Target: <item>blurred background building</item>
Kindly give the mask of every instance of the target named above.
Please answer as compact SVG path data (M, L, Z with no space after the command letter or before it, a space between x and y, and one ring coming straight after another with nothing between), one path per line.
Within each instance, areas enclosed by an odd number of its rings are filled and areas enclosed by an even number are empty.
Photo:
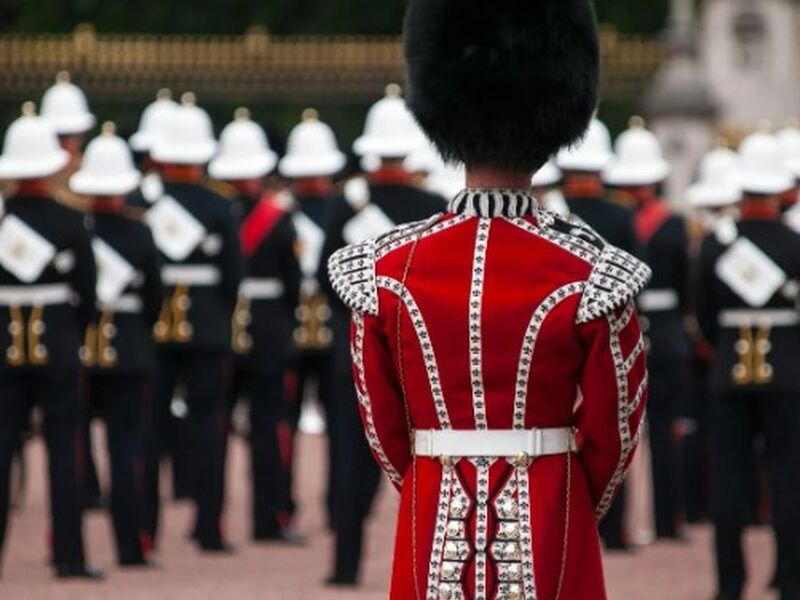
M194 91L221 124L236 105L249 104L256 119L266 124L279 151L284 136L305 105L318 105L346 145L355 137L367 105L380 95L387 82L403 80L402 52L399 37L405 1L383 0L379 11L371 0L211 1L194 8L176 0L141 0L132 11L130 3L119 0L7 0L0 5L0 125L4 126L17 114L20 101L38 98L58 70L67 69L87 92L98 114L117 121L123 134L132 130L142 106L161 87ZM779 124L800 109L800 2L793 0L601 0L596 8L602 25L603 99L599 114L615 132L623 128L630 113L644 112L676 166L667 194L676 200L694 174L700 156L721 133L735 142L765 117Z

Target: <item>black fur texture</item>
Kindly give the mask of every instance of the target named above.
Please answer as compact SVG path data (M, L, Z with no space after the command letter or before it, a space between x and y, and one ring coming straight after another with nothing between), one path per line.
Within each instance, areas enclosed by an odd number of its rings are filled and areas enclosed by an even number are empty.
M405 51L408 74L408 105L422 127L447 161L508 170L533 172L562 147L574 143L583 135L597 105L599 69L599 49L595 14L591 0L410 0L405 22Z

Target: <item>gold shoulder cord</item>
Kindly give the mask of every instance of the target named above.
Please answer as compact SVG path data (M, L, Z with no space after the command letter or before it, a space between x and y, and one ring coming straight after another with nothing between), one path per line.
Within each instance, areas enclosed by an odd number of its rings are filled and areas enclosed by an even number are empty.
M396 321L397 366L409 439L409 444L411 451L412 473L412 570L414 581L415 596L416 600L421 600L419 581L417 553L417 471L416 458L414 454L414 435L406 391L401 341L402 307L402 298L399 298ZM401 281L401 295L405 292L407 279L409 275L412 262L422 235L433 223L429 227L423 228L417 233L407 259Z

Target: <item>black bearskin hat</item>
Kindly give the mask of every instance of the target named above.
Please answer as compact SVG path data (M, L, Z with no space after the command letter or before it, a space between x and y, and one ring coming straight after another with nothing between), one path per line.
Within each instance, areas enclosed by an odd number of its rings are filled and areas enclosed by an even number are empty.
M582 136L596 107L599 70L599 52L595 13L590 0L410 0L405 22L405 51L408 73L408 105L420 124L446 160L507 170L534 171L559 149L576 141Z

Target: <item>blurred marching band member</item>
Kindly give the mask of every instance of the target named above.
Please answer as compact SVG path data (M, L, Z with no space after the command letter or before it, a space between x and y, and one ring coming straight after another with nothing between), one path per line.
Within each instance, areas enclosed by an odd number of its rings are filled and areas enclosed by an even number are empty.
M184 394L185 439L179 451L185 452L191 496L197 507L193 536L203 551L230 552L221 521L224 501L225 449L227 434L225 403L231 365L230 359L231 325L241 278L242 260L236 222L229 201L206 187L204 167L215 153L216 145L211 122L206 112L197 106L193 94L185 94L161 134L155 138L149 155L159 163L164 193L146 212L145 219L151 228L163 262L161 274L168 295L154 329L158 348L158 382L155 405L150 416L147 519L148 532L155 541L158 522L158 485L159 461L169 430L170 412L179 383Z
M689 410L685 416L685 429L682 485L684 492L687 522L694 523L706 521L710 514L710 459L709 414L711 374L714 358L714 350L699 330L696 317L696 306L693 306L689 330L692 352L691 366L692 376ZM693 281L697 281L697 272L703 239L712 234L725 244L737 236L736 222L741 191L738 181L739 158L737 153L729 148L724 140L719 140L716 147L706 153L700 164L698 180L687 189L685 197L690 213L690 254L692 258ZM748 468L753 475L753 484L746 492L752 496L753 515L758 501L757 464L752 453Z
M355 141L354 150L358 155L378 157L380 165L364 179L354 178L345 187L343 197L336 200L331 209L325 234L322 267L334 252L347 244L358 243L390 231L399 224L430 217L444 207L444 200L413 185L411 175L404 167L404 159L417 148L419 143L418 129L402 98L399 86L389 85L384 98L375 103L368 112L363 135ZM379 485L379 471L372 458L358 416L359 401L354 388L350 361L349 312L343 302L333 302L333 345L331 395L329 401L328 422L330 439L332 524L336 539L334 566L328 582L337 585L351 585L358 581L363 545L363 527ZM328 283L327 292L334 294Z
M69 184L72 191L87 198L94 234L92 245L98 270L96 317L86 329L81 358L87 374L86 390L87 400L104 418L111 474L110 506L118 563L123 566L149 565L147 553L151 545L144 532L143 506L145 501L143 439L144 412L152 401L153 374L156 367L156 350L151 334L163 301L158 252L149 229L145 224L126 215L125 197L139 185L140 173L135 170L128 145L116 135L113 123L105 123L101 135L88 145L81 168L71 176Z
M75 450L79 434L80 403L79 392L80 367L78 353L84 329L95 317L95 266L90 237L81 214L54 201L51 179L67 166L71 156L59 146L56 131L48 121L35 115L33 103L25 103L22 116L8 128L0 161L0 179L13 181L14 192L5 202L5 212L0 223L0 336L5 356L0 365L0 386L3 391L0 419L0 539L5 539L8 508L11 459L21 431L27 424L32 406L38 406L44 414L44 437L48 453L49 485L52 534L52 563L59 577L99 578L101 574L85 565L77 458Z
M633 222L633 212L628 208L612 202L608 199L602 178L602 172L614 157L610 133L605 125L595 117L591 121L586 133L580 142L573 146L559 151L555 162L562 174L561 188L570 215L593 229L609 243L633 255L637 253ZM614 550L624 550L629 548L629 536L625 526L625 486L621 485L617 496L600 526L600 533L606 548Z
M320 433L324 427L319 409L330 410L332 343L331 315L330 301L317 278L325 239L325 227L336 192L332 179L346 166L346 156L339 149L334 132L328 125L320 120L316 109L305 109L300 122L292 129L288 138L286 155L279 162L279 172L289 183L288 197L291 217L297 236L297 248L302 276L299 303L296 307L296 321L292 335L294 351L293 366L288 382L289 411L284 420L283 436L286 462L290 468L293 461L293 438L297 428L310 433ZM290 510L294 508L292 496L293 470L289 468L288 497ZM329 514L331 509L330 462L326 503ZM312 389L316 391L317 404L306 402Z
M285 194L264 191L264 179L277 165L277 156L270 147L264 130L251 119L247 109L241 108L236 111L234 120L222 131L218 153L209 165L209 175L231 186L234 213L238 222L240 246L245 262L244 278L239 289L239 299L233 316L231 341L234 354L232 396L234 400L244 396L249 402L249 433L252 486L252 513L251 536L254 541L277 540L295 541L297 537L290 528L293 509L290 492L291 455L285 431L287 398L285 379L291 355L291 337L300 284L300 269L296 253L297 240Z
M679 436L675 428L680 416L684 414L690 379L690 347L684 321L688 312L690 275L687 226L682 218L672 213L659 195L659 187L670 173L670 166L663 158L659 142L638 117L633 117L629 128L616 141L616 155L603 171L604 182L632 199L636 207L635 230L639 256L652 269L653 275L649 284L637 300L648 352L650 398L647 416L652 465L656 536L660 538L676 538L680 536L679 525L684 517L679 494L680 455Z
M714 466L712 475L718 598L722 600L741 599L747 577L740 537L747 522L752 479L749 468L755 435L763 435L777 551L775 586L783 599L800 599L800 489L796 483L800 459L800 410L796 370L800 349L800 314L797 307L798 279L800 275L800 237L781 222L781 197L795 186L794 176L785 165L777 138L763 131L749 136L741 145L738 177L742 192L740 216L732 235L712 232L704 239L697 285L697 315L704 335L715 350L710 421Z

